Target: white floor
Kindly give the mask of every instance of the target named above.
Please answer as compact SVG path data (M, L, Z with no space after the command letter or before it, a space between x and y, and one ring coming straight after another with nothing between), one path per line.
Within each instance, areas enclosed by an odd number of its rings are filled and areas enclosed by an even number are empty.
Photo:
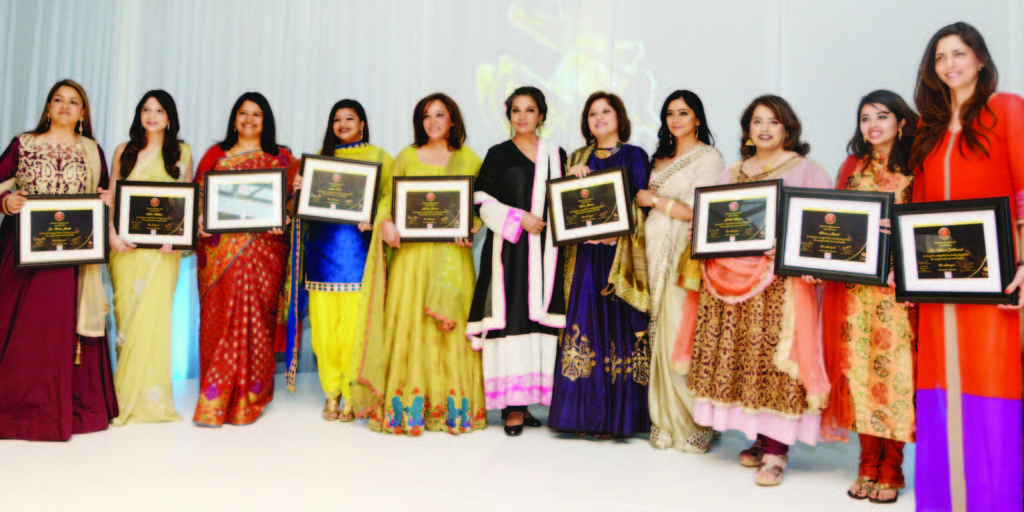
M850 500L844 491L856 476L857 444L800 446L792 450L784 483L778 488L758 488L753 482L753 471L739 466L735 457L748 441L731 431L706 456L654 450L643 437L625 441L580 440L542 429L527 429L519 439L504 436L496 410L489 415L490 429L462 436L428 432L418 439L372 433L363 423L345 424L320 420L322 400L315 374L302 374L297 395L288 394L280 380L276 398L259 422L246 427L197 428L189 421L198 391L196 380L176 382L176 405L187 421L170 424L135 424L74 438L69 443L34 443L0 440L0 511L265 511L360 510L385 511L776 511L911 511L914 507L912 480L894 507ZM905 473L913 479L913 445L908 446ZM546 408L531 408L543 420Z

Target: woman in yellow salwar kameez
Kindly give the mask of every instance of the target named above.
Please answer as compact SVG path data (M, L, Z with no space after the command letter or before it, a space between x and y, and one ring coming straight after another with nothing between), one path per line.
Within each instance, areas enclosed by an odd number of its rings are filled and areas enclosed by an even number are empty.
M391 183L384 183L364 279L365 349L360 368L358 385L353 388L357 416L369 418L369 428L383 432L416 436L424 430L449 432L455 434L486 427L486 413L480 353L473 350L465 335L466 323L474 291L475 278L471 242L461 239L453 243L401 242L391 217L392 197ZM464 144L466 134L458 106L445 94L435 93L419 101L413 112L415 143L395 157L393 176L428 176L477 175L481 163L479 157ZM392 247L392 255L385 274L385 255L382 241Z
M293 227L292 284L291 297L289 312L289 363L288 386L293 387L301 337L302 319L309 313L312 333L312 347L316 357L319 377L326 401L322 416L326 420L352 421L355 417L351 401L351 382L355 380L362 353L362 342L357 342L361 321L359 310L365 266L372 233L370 223L355 225L296 220ZM380 184L391 184L392 158L383 149L370 145L370 130L364 107L354 99L343 99L332 107L320 154L358 161L380 163ZM293 185L297 190L302 184L302 175L295 178Z
M159 249L140 249L120 239L112 224L110 231L111 253L109 267L114 293L114 310L117 323L115 389L121 414L112 420L113 425L123 425L129 422L150 422L181 421L174 408L171 384L171 315L181 256L167 245ZM112 178L121 181L144 182L191 182L191 148L178 140L179 123L174 99L164 90L153 90L146 93L138 104L130 131L130 141L118 147L113 157ZM114 190L112 186L106 197L112 197Z

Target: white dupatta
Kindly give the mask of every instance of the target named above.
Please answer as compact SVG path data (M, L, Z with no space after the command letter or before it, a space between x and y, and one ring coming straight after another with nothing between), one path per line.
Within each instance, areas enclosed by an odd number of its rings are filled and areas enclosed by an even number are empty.
M490 330L504 329L506 325L506 298L504 286L504 269L501 258L504 242L516 243L522 234L521 221L522 211L503 204L487 193L476 190L473 201L480 206L480 216L484 223L494 234L491 253L482 255L491 259L491 274L489 306L482 319L467 325L467 335L472 340L474 349L481 349L483 339L479 336ZM558 248L554 246L550 229L546 229L540 234L526 233L528 238L528 291L529 316L532 321L554 328L565 328L565 315L548 313L555 287L555 276ZM535 169L530 213L543 219L546 206L547 180L561 177L561 162L558 146L539 139L535 161Z

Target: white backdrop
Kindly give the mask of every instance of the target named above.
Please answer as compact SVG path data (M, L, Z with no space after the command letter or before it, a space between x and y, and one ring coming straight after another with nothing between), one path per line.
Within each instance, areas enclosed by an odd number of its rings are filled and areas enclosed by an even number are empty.
M331 104L345 96L360 100L368 110L373 142L395 153L412 140L411 109L420 97L437 90L449 93L461 105L469 133L468 144L481 155L509 135L501 101L516 85L533 84L545 91L551 107L546 135L570 150L582 144L579 128L580 110L588 93L605 88L623 96L634 125L633 142L652 152L662 98L675 89L688 88L702 96L719 147L729 162L737 158L740 112L753 97L770 91L788 98L803 121L805 138L812 146L810 157L835 174L855 127L857 101L872 89L889 87L911 102L916 69L928 39L940 26L963 19L982 30L1001 73L1000 90L1022 93L1024 86L1024 3L1020 0L725 0L717 1L667 0L523 0L517 1L423 0L334 1L320 0L177 0L0 0L0 139L5 142L36 124L49 86L65 76L80 81L89 93L98 142L110 152L126 138L135 104L146 90L160 87L172 93L178 104L183 137L193 145L197 161L208 146L223 137L231 105L241 92L258 90L269 98L278 124L278 140L298 153L318 150ZM195 375L195 332L198 310L195 302L194 263L186 260L176 307L176 376Z

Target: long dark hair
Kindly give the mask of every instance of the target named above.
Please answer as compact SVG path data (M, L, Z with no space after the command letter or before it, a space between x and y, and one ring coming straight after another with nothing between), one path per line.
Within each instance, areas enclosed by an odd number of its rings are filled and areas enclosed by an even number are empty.
M995 115L987 104L989 98L996 90L998 82L998 72L983 37L976 28L964 22L957 22L940 29L929 41L919 68L914 97L921 121L910 159L911 169L918 169L946 133L952 114L951 110L952 100L951 92L938 76L935 70L935 56L939 42L945 37L956 35L973 51L983 66L979 71L974 93L960 108L962 135L958 150L964 155L964 143L973 151L988 157L988 135L995 123ZM975 126L983 110L991 114L992 124Z
M588 145L596 144L597 140L590 130L588 121L589 111L594 103L598 100L603 99L607 101L611 107L616 112L618 132L618 138L620 142L627 143L631 135L631 125L625 105L621 98L616 94L603 91L598 91L591 94L586 101L581 118L581 132L583 137Z
M898 123L905 121L902 131L902 136L895 140L889 155L887 167L889 171L894 173L898 172L907 175L913 175L913 171L909 164L911 150L915 139L918 116L910 106L896 93L889 90L875 90L862 97L857 108L857 120L855 132L847 146L848 154L864 159L871 158L873 147L870 143L865 141L860 129L860 117L864 107L873 104L881 104L896 117Z
M788 102L781 97L774 95L763 95L753 100L743 113L740 120L742 132L740 143L740 154L745 159L756 155L756 146L746 146L745 142L750 138L750 125L754 111L758 105L762 105L770 109L778 121L784 126L786 135L783 146L785 150L792 151L802 156L806 156L810 150L810 144L801 141L802 126L798 117Z
M235 121L238 112L245 101L252 101L262 110L263 116L262 132L260 141L261 149L270 155L277 156L279 152L279 146L276 142L276 127L272 110L268 101L263 95L257 92L246 92L240 96L232 108L228 120L225 138L219 145L221 150L228 151L238 143L238 134L234 126Z
M428 143L429 138L423 126L423 122L425 118L425 109L434 101L439 101L445 106L452 124L447 141L451 150L458 150L465 142L467 137L463 119L459 107L453 99L444 93L436 92L425 97L418 102L414 108L413 117L414 139L414 146L421 147Z
M145 104L149 98L153 98L159 103L166 113L168 120L168 124L161 149L165 170L170 177L177 179L181 176L178 164L181 154L178 136L180 128L179 120L175 102L170 94L163 90L149 90L142 98L137 105L134 118L129 131L129 140L120 156L120 169L121 179L127 179L136 165L139 152L147 146L147 137L141 121L141 114Z
M678 99L682 99L699 121L697 128L697 137L701 142L713 146L714 139L707 122L703 104L698 95L688 90L676 90L667 97L663 104L660 114L661 125L658 132L658 144L655 152L652 156L651 163L658 159L674 157L676 153L676 138L670 131L667 125L667 116L669 104Z
M334 104L328 117L323 143L320 153L322 155L333 156L335 147L341 144L341 141L334 132L333 127L334 117L339 110L347 108L353 110L356 114L360 121L364 123L361 142L370 143L370 126L364 108L358 101L351 99L343 99Z
M29 133L39 135L48 131L50 127L50 122L48 118L48 107L58 89L64 86L73 88L81 97L83 104L82 136L93 139L93 132L91 124L91 110L89 104L88 98L84 89L80 84L70 79L63 79L54 84L49 91L47 95L43 110L36 128Z

